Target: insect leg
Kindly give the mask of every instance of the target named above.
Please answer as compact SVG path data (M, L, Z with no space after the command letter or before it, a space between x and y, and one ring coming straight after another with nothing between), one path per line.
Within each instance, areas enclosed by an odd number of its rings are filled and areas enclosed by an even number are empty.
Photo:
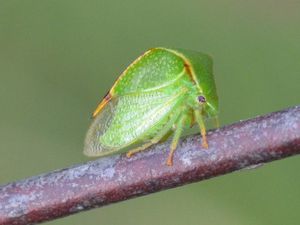
M214 123L216 128L219 128L220 126L219 118L217 117L214 118Z
M168 166L172 166L173 164L173 159L174 153L178 144L178 142L182 133L184 124L186 120L186 116L184 113L180 118L177 124L176 123L176 128L172 141L170 149L170 152L167 159L166 163Z
M154 144L158 142L159 142L159 141L161 137L157 138L155 138L149 142L142 145L127 152L126 156L129 158L134 154L144 150Z
M168 140L168 138L172 135L174 131L172 130L169 131L163 136L159 142L162 143Z
M173 120L178 116L175 116L174 119L173 119L165 126L164 127L161 131L154 136L150 141L144 144L143 145L133 149L127 152L126 156L129 157L136 153L144 150L150 146L159 142L170 130L172 125L173 125L174 121Z
M195 116L195 118L200 128L200 132L202 137L202 147L204 148L208 148L208 145L206 137L206 130L202 115L201 114L199 110L195 110L194 112Z

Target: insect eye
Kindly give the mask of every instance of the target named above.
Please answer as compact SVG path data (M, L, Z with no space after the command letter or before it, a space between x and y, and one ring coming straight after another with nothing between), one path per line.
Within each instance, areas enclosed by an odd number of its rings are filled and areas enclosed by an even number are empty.
M206 102L206 98L205 97L201 95L202 96L198 96L198 101L201 103L205 103Z

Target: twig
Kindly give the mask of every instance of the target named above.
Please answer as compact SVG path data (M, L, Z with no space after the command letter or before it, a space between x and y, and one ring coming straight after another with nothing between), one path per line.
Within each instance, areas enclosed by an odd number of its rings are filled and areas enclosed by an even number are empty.
M198 135L188 137L182 140L175 154L173 167L166 166L165 161L168 153L169 143L158 144L149 149L128 159L122 154L100 159L72 167L8 184L0 187L0 225L21 225L42 222L97 207L143 195L225 174L242 168L283 158L300 153L300 105L289 109L228 126L208 133L209 150L201 150L201 141Z

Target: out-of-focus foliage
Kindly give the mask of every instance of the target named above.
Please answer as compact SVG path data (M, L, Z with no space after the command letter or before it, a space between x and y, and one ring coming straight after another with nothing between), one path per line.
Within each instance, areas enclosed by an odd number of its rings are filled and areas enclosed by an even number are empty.
M300 28L300 2L292 0L283 1L257 0L253 1L223 0L213 1L206 0L168 1L96 1L60 0L42 1L0 0L0 147L0 184L89 160L81 154L83 139L89 123L90 114L118 76L130 62L146 49L156 46L180 47L209 53L214 59L214 70L220 98L220 117L222 125L298 104L300 99ZM94 210L48 223L68 225L81 224L145 225L218 224L226 225L273 224L299 224L300 198L298 172L300 168L299 158L294 157L247 172L240 172L203 182Z

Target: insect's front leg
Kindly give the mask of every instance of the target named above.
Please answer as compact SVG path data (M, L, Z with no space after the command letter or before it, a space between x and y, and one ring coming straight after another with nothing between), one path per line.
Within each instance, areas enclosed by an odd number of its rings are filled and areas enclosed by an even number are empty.
M205 124L203 120L203 118L201 114L201 111L199 110L194 110L194 113L196 121L198 124L200 128L200 132L202 137L202 147L207 149L208 147L208 145L206 135L206 131Z
M217 117L214 118L214 123L216 128L219 128L220 126L219 118Z

